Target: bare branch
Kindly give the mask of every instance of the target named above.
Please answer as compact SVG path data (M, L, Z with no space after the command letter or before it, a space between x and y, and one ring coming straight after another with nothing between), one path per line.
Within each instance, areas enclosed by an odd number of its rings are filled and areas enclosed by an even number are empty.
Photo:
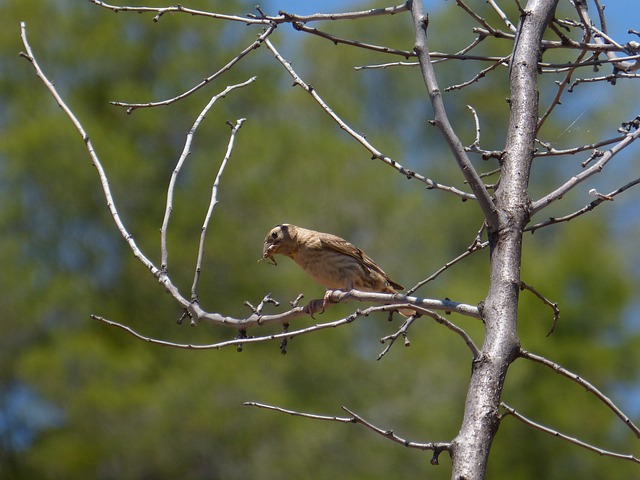
M438 455L444 451L449 451L450 443L419 443L406 440L398 436L391 430L382 429L365 420L344 406L341 408L351 415L351 417L343 417L319 415L296 411L266 404L255 402L245 402L244 405L271 410L289 415L316 420L329 421L341 423L357 423L361 424L380 435L395 442L410 448L425 450L434 450L434 455L430 463L438 465Z
M156 15L152 20L155 22L159 21L161 17L167 13L181 13L196 16L201 16L210 18L244 23L249 24L270 25L271 20L267 18L252 18L237 16L221 14L199 10L184 7L180 5L165 7L124 6L120 6L112 5L100 0L88 0L96 5L116 12L155 13Z
M445 88L445 92L461 89L474 83L485 77L485 75L500 66L508 66L510 59L510 55L497 60L496 62L477 73L474 77L467 81L460 84L453 85Z
M449 268L462 260L476 251L481 250L485 248L489 245L489 241L482 242L478 236L473 242L467 249L467 250L452 260L448 262L435 272L431 275L425 279L420 281L414 286L407 291L408 295L412 293L423 286L427 283L434 280L442 273Z
M479 120L476 109L470 105L467 105L467 109L469 109L473 115L475 128L476 133L474 141L470 147L474 148L472 147L479 148L480 140L480 125Z
M593 175L601 172L604 167L615 155L635 141L640 135L640 129L625 135L624 139L622 140L605 153L601 158L590 167L582 172L572 177L566 182L555 190L544 197L532 203L531 210L532 215L541 210L553 202L558 200L577 185Z
M413 307L420 307L418 309L437 310L457 313L474 318L481 318L478 307L453 301L449 299L442 300L426 299L405 295L399 293L393 294L366 292L355 290L344 292L340 290L330 290L324 295L327 300L334 303L343 302L349 300L356 300L364 302L379 303L384 303L388 307L392 307L396 310L400 308Z
M552 302L545 297L535 289L531 286L526 284L522 281L520 281L520 290L527 290L532 293L540 299L544 304L548 306L553 310L554 314L553 318L552 325L547 335L548 337L554 330L556 325L559 318L560 313L559 308L557 302Z
M485 28L487 32L491 32L492 35L497 32L484 18L479 15L471 8L467 5L461 0L456 0L456 4L460 7L476 21ZM489 36L489 34L482 34L483 37Z
M342 408L352 416L352 422L361 424L386 438L410 448L414 448L424 450L433 450L434 454L430 463L434 465L438 465L438 456L443 451L450 451L451 444L447 442L429 443L419 443L406 440L398 436L391 430L382 429L372 424L350 410L343 406Z
M421 1L411 1L411 11L414 22L414 26L416 33L416 43L415 50L418 55L423 76L435 115L435 124L441 131L457 163L480 205L490 230L494 231L498 229L499 223L499 215L494 203L466 154L463 146L449 122L440 91L438 87L434 70L431 61L427 43L427 19L423 14Z
M480 351L466 331L435 312L427 309L417 309L418 313L421 315L430 317L440 324L443 325L461 337L472 353L472 357L474 360L480 357ZM379 360L389 351L391 347L401 335L404 339L404 343L406 347L410 347L410 341L408 340L407 333L409 327L413 324L417 317L415 316L411 316L405 320L405 321L398 331L393 334L384 337L380 339L381 343L390 342L380 354L378 355L377 360Z
M603 202L608 201L617 195L634 186L640 183L640 177L619 188L605 195L602 195L581 209L568 215L561 217L551 217L547 220L526 228L525 231L535 232L537 229L562 222L566 222L592 210Z
M440 184L417 173L411 170L406 169L399 163L377 150L363 135L359 134L344 121L330 108L313 87L305 83L297 73L293 69L288 61L283 58L272 43L267 38L265 43L277 59L294 79L294 84L303 88L340 127L368 150L372 154L372 158L378 159L390 166L409 179L414 178L427 185L427 189L436 189L450 192L466 200L472 200L476 197L453 187Z
M246 86L255 81L256 77L252 78L242 83L226 87L223 91L218 94L213 96L209 102L200 113L186 137L185 145L172 174L168 187L166 205L164 217L160 232L161 236L161 269L166 272L168 267L167 231L173 207L173 198L175 185L179 174L183 165L191 151L191 144L196 131L208 112L219 99L223 98L232 90Z
M501 406L507 411L502 416L503 419L506 415L510 415L529 426L576 445L598 453L600 455L631 461L640 464L640 459L630 454L626 455L601 449L576 438L564 434L535 422L531 420L519 413L514 409L503 402L501 402Z
M609 83L615 84L617 79L635 79L640 78L640 74L636 74L622 73L617 72L607 75L598 77L586 78L580 78L575 80L568 89L569 93L573 91L574 87L580 84L585 83L610 82Z
M127 325L109 320L97 315L91 315L92 319L123 330L136 338L152 344L190 350L204 350L219 349L230 346L236 346L276 340L283 340L329 328L335 328L353 322L356 318L376 312L382 312L391 310L386 306L379 306L360 311L342 319L330 322L317 324L297 330L262 336L237 338L211 344L180 344L152 338L139 333ZM259 313L255 313L246 319L237 319L227 318L227 324L245 332L249 327L276 323L283 324L290 320L302 317L309 317L304 307L296 307L291 310L279 315L263 315Z
M566 149L556 149L549 143L536 138L536 142L543 146L548 151L544 152L538 152L534 153L534 157L562 156L560 155L571 155L579 152L596 149L600 147L619 142L625 138L626 134L616 137L585 145ZM582 164L583 168L588 162Z
M21 22L21 38L27 53L21 52L21 56L29 61L35 70L36 74L44 84L60 107L69 118L80 135L90 156L92 164L96 169L98 174L109 211L119 232L129 246L134 256L146 266L156 278L160 276L160 271L142 252L138 247L132 235L128 232L121 219L112 195L106 174L90 139L80 122L66 104L57 91L53 83L48 80L37 62L27 39L27 32L25 22Z
M551 103L545 112L538 121L537 126L537 131L539 131L548 117L549 117L557 105L558 106L560 104L560 100L565 89L571 80L571 76L577 67L572 67L574 68L570 68L564 79L558 83L558 88L555 96ZM579 53L576 63L579 63L586 54L586 51L583 51Z
M515 33L517 29L516 28L514 24L509 20L507 16L504 12L497 4L494 0L487 0L487 1L504 22L507 27L510 31Z
M477 360L481 354L480 350L475 344L471 338L466 332L465 330L459 327L440 315L434 312L430 311L420 311L420 313L424 315L429 316L439 323L460 336L471 351L473 360Z
M206 78L201 82L188 90L174 97L161 101L145 103L135 103L117 102L115 101L109 102L113 105L125 108L128 114L132 113L135 109L142 108L149 108L169 105L183 99L192 94L229 70L244 57L250 52L259 48L264 41L275 29L275 25L270 25L254 42L243 50L224 66L214 73Z
M332 421L342 423L356 423L353 418L321 415L300 412L271 405L255 402L244 402L245 406L255 407L274 411L298 417L313 419L313 420Z
M398 338L402 336L404 340L404 347L410 347L410 342L407 335L408 328L412 325L417 318L417 316L413 315L404 320L404 321L400 328L393 334L385 336L380 339L380 343L385 344L383 343L389 342L383 350L378 356L376 360L382 359L390 349Z
M605 54L610 59L616 59L616 52L623 52L625 51L624 47L616 42L603 31L597 29L591 20L588 13L586 2L581 1L575 3L576 8L586 31L591 32L597 45L608 46L610 45L614 47L614 51L606 51ZM635 70L640 68L640 64L637 61L633 63L625 62L616 64L616 68L626 72ZM606 25L604 19L604 11L599 2L596 2L599 12L601 22L605 31L606 29Z
M211 198L208 210L202 227L196 265L191 293L191 301L197 301L197 285L201 271L204 254L204 250L207 228L215 206L218 202L217 197L217 191L222 174L232 153L236 135L239 130L246 119L242 118L237 120L235 125L231 125L232 129L226 152L212 186Z
M397 62L393 62L380 64L368 65L359 66L353 67L355 71L375 69L385 69L391 67L414 67L419 66L419 62L404 62L401 61Z
M413 56L413 52L405 50L396 49L384 46L370 44L354 40L339 37L320 30L316 28L310 27L300 23L294 23L293 25L296 30L315 35L329 40L336 45L341 44L352 46L381 53L390 54L404 57L407 59Z
M279 13L286 21L306 23L313 21L340 20L349 20L362 18L397 14L408 10L406 4L404 3L399 5L385 8L377 8L354 12L336 13L332 13L326 14L322 13L318 13L310 15L300 15L293 13L289 13L281 10Z
M593 385L578 375L571 372L560 365L546 358L521 349L520 356L545 366L551 369L557 373L573 381L581 386L591 393L619 417L628 428L635 434L637 438L640 438L640 429L605 395Z

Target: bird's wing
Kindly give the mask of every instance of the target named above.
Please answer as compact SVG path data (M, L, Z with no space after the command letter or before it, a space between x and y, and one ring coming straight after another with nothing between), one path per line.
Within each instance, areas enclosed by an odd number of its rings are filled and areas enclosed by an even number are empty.
M338 252L352 257L361 262L365 267L378 273L394 288L398 290L403 290L404 287L391 280L387 274L364 252L349 242L337 236L329 234L326 234L324 238L321 241L323 245Z

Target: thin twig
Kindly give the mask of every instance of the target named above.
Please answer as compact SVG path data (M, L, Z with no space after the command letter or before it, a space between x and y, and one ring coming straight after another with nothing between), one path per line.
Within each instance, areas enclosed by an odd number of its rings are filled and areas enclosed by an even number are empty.
M520 352L520 357L530 360L545 366L551 369L557 373L573 381L581 386L591 393L619 417L626 426L635 434L637 438L640 438L640 430L611 400L592 384L581 377L558 364L544 357L532 353L522 349Z
M514 24L509 20L507 16L502 9L498 6L494 0L487 0L487 1L504 22L507 27L510 31L515 33L517 29L516 28Z
M480 350L475 344L471 338L466 332L465 330L459 327L440 315L435 312L429 311L420 310L420 313L423 315L429 316L439 323L460 336L471 351L473 360L477 360L480 356Z
M380 361L379 360L383 358L393 345L397 339L401 336L403 337L405 347L410 347L410 340L408 339L407 332L409 328L417 318L414 314L404 321L400 328L393 334L382 337L380 340L381 344L387 343L386 347L383 350L378 356L376 360Z
M534 157L562 156L575 154L584 151L596 149L608 145L619 142L625 138L626 134L616 137L576 147L564 149L556 149L549 143L536 138L536 142L543 146L548 151L542 152L535 152ZM586 167L586 164L582 165Z
M618 153L636 140L640 135L640 129L625 135L623 139L609 150L596 162L593 165L582 172L573 176L566 182L555 190L537 201L532 202L530 210L532 215L541 210L553 202L558 200L577 185L593 175L601 172L606 164Z
M334 13L324 14L326 13L317 13L309 15L300 15L283 11L279 11L279 15L289 22L296 22L307 23L312 21L343 20L349 20L386 15L392 15L407 11L406 2L400 5L383 8L377 8L354 12Z
M445 88L445 92L461 89L470 85L476 82L485 77L485 75L495 69L499 66L503 65L504 66L508 65L510 60L510 55L500 59L493 64L477 73L474 77L466 81L459 84L453 85Z
M471 245L467 249L467 250L455 258L445 264L430 276L419 282L408 290L406 294L411 294L429 282L434 280L442 273L449 268L462 260L476 251L484 249L489 245L489 241L482 242L477 236Z
M568 72L562 81L558 83L558 88L556 94L554 98L545 112L539 119L537 125L536 130L539 132L546 120L557 106L560 105L562 95L565 89L570 82L573 73L578 66L570 68ZM586 54L586 50L582 50L578 55L576 63L579 63Z
M570 86L568 91L573 93L574 87L583 83L588 83L607 82L612 83L619 79L636 79L640 78L640 74L632 74L620 72L616 72L608 75L598 77L586 78L579 78L574 81Z
M351 136L370 152L373 158L378 159L390 166L409 179L414 178L427 185L427 189L436 189L446 191L454 194L466 200L474 200L475 196L450 186L440 184L413 171L405 168L397 162L376 149L364 136L358 133L352 128L333 111L313 87L304 82L291 66L290 62L283 58L269 39L265 39L265 44L272 52L276 58L284 67L294 80L294 85L300 86L318 103L324 112L328 114L339 127Z
M37 62L27 39L27 31L25 22L21 22L21 38L27 53L21 52L19 55L28 60L34 68L37 75L54 98L57 103L71 121L81 137L89 154L92 163L97 171L109 211L119 232L129 246L134 256L149 269L155 277L159 277L161 272L142 252L138 247L133 237L127 230L121 219L111 192L107 176L90 139L80 122L67 105L57 91L54 85L46 76Z
M336 45L341 44L360 48L386 54L401 56L407 59L416 56L413 52L406 50L396 49L389 47L377 45L340 37L323 31L316 28L307 26L301 23L294 23L293 25L296 30L321 37L330 41Z
M152 344L180 349L193 350L215 350L230 346L234 346L266 342L276 340L288 339L313 332L330 328L334 328L348 324L352 322L357 318L361 316L366 316L379 311L390 311L386 306L378 306L359 311L347 317L335 321L316 324L312 326L304 328L298 330L288 331L276 334L238 338L210 344L185 344L170 342L146 336L139 333L127 325L107 319L97 315L91 315L91 318L106 324L123 330L138 339ZM257 316L262 320L258 323L264 325L269 323L269 315L254 314L250 318ZM289 312L298 312L302 316L308 316L303 307L297 307ZM244 325L240 324L236 328L246 331L246 328L252 325ZM282 320L277 323L284 323Z
M156 22L160 20L161 17L167 13L181 13L193 16L201 16L216 19L238 22L246 24L252 24L267 25L271 23L271 19L267 18L252 18L237 16L221 14L199 10L188 8L181 5L166 7L121 6L112 5L100 0L88 0L98 6L117 12L155 13L156 15L153 20Z
M552 302L545 297L534 288L522 281L520 281L520 289L529 291L539 298L544 304L548 306L552 309L554 314L552 324L550 329L547 334L547 336L553 333L560 315L559 308L557 302Z
M168 258L167 237L168 227L173 207L173 198L176 181L179 174L184 163L191 152L191 145L196 131L208 112L218 100L225 97L225 95L237 88L244 87L255 81L257 77L253 77L244 82L226 87L223 91L213 96L206 106L203 109L196 119L193 125L186 136L185 145L171 176L167 192L166 207L161 229L161 269L166 272L168 267Z
M496 231L500 225L498 210L468 157L460 140L450 124L442 98L442 95L438 87L434 70L430 57L427 41L427 19L423 14L422 1L412 1L411 10L416 36L416 45L415 50L421 65L422 76L426 86L435 115L435 124L439 128L453 155L463 175L468 182L482 210L490 230Z
M430 462L432 465L438 465L438 456L443 451L450 451L451 447L451 443L446 442L430 443L419 443L406 440L396 435L392 430L382 429L365 420L360 416L349 409L343 406L343 409L352 416L352 422L361 424L384 437L409 448L414 448L422 450L433 450L434 454Z
M562 222L567 222L592 210L604 202L618 195L628 189L640 183L640 177L615 190L605 195L599 197L582 208L570 214L560 217L551 217L544 221L528 227L523 230L533 233L538 229Z
M468 108L471 112L474 119L475 131L476 133L474 141L470 147L478 147L479 149L480 139L480 125L479 120L476 109L470 105L467 105L467 110Z
M212 213L215 206L218 202L217 197L217 193L221 177L227 164L233 150L236 134L246 119L242 118L237 120L235 125L232 125L231 133L226 152L212 186L211 196L208 210L205 217L201 230L200 240L193 282L191 292L191 299L193 302L197 301L197 285L201 271L204 254L204 250L206 234Z
M314 420L328 421L342 423L358 423L366 427L380 435L395 442L410 448L425 450L434 450L434 457L431 462L437 465L437 456L435 452L438 454L444 451L449 451L451 444L442 442L436 443L418 443L404 439L398 436L391 430L382 429L365 420L360 416L344 406L341 408L352 416L350 417L344 417L320 415L297 411L257 402L245 402L244 405L254 407L270 410L298 417L306 418Z
M185 98L211 82L229 70L244 57L249 53L259 48L267 37L274 31L276 25L269 25L266 29L255 41L243 50L224 66L214 73L206 78L201 82L180 94L171 98L162 101L143 103L131 103L112 101L110 104L126 108L127 113L132 113L135 109L142 108L149 108L169 105Z
M518 412L514 409L503 402L501 402L501 406L506 410L506 413L501 415L501 419L508 415L512 416L527 425L541 431L576 445L597 453L602 456L607 456L619 459L627 460L636 463L640 464L640 459L630 454L627 455L615 452L608 451L594 446L576 438L562 433L533 421Z

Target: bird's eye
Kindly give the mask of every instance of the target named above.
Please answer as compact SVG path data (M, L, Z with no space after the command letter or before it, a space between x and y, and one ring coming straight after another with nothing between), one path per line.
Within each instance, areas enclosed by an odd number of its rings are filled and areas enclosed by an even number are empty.
M271 234L271 238L276 239L277 239L278 235L276 231L273 231Z

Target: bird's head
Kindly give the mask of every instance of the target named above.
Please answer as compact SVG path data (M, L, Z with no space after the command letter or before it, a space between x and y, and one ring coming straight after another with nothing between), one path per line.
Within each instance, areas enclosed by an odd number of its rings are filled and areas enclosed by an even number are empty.
M296 228L294 225L284 224L276 226L269 232L264 241L262 259L269 259L275 263L273 256L276 254L281 254L290 256L296 249L296 244L295 240L296 234Z

